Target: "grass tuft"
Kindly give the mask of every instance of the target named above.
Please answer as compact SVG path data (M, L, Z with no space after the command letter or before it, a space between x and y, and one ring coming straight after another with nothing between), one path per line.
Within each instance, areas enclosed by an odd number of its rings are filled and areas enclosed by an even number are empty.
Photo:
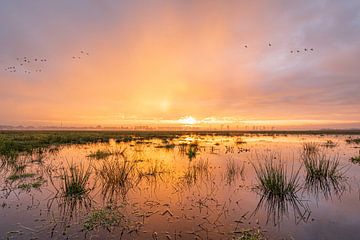
M306 142L304 143L303 144L303 150L304 154L317 154L320 150L320 145L318 143L314 142Z
M263 164L259 164L258 166L253 165L255 170L258 181L257 188L265 195L273 197L280 199L285 199L289 197L295 197L300 187L299 182L299 169L297 172L291 171L291 175L287 174L286 168L284 164L280 162L275 163L272 158Z
M343 176L343 172L341 166L340 168L340 163L339 158L330 158L323 154L322 155L318 154L313 154L311 155L305 154L303 155L302 155L305 168L307 176L306 177L307 179L318 180L327 180L329 179L334 180L342 177Z
M64 195L64 196L69 197L78 197L87 194L90 190L87 185L88 185L90 176L91 175L91 171L90 167L86 168L82 165L75 165L74 163L70 163L68 168L67 170L63 170L62 177L63 181L63 185L62 187Z

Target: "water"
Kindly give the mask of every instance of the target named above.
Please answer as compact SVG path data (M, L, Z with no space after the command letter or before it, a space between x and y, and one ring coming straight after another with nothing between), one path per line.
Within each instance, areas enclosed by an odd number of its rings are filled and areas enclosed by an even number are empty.
M359 189L360 166L349 162L350 157L359 155L359 150L355 144L349 144L344 141L348 136L343 135L325 136L299 135L278 136L248 135L240 137L187 135L166 141L158 139L120 143L112 141L105 143L67 146L51 151L31 156L21 156L15 161L3 161L1 170L0 231L3 239L173 239L235 239L237 233L247 229L257 229L270 239L358 239L360 216L360 194ZM276 162L280 161L286 165L288 173L300 168L300 183L302 188L297 192L298 202L287 201L280 203L263 199L260 191L255 187L259 184L253 167L271 157ZM338 158L344 174L342 180L328 187L312 185L305 187L305 172L301 157L304 142L315 142L319 144L321 153L333 158ZM88 192L81 197L74 198L65 197L62 190L63 184L62 174L72 164L91 170L91 174L87 186ZM123 186L110 184L108 179L104 179L101 174L104 167L115 166L108 163L124 162L128 161L129 178ZM94 159L87 157L98 150L118 153L103 159ZM106 217L106 221L90 222L98 215ZM330 139L336 146L327 147L323 145ZM193 144L194 154L189 154L190 144ZM233 165L235 172L230 171Z

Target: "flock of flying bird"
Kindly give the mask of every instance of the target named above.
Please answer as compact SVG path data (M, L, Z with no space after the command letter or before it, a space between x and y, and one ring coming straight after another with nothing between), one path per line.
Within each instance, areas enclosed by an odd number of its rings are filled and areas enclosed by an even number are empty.
M16 58L16 59L18 63L17 65L9 66L4 69L4 71L12 73L24 73L24 74L39 73L43 72L43 69L44 65L41 65L47 62L47 58L32 58L24 57L22 58ZM74 60L78 60L83 58L89 56L89 53L85 51L81 50L77 55L72 56L73 61ZM297 49L295 50L290 50L290 54L298 53L302 52L302 50ZM315 48L304 48L303 51L306 52L313 52ZM268 47L272 47L272 43L268 43ZM248 49L248 45L244 45L244 48Z
M27 57L19 58L19 57L15 59L17 61L16 65L9 66L5 68L4 69L5 72L14 73L22 73L27 75L29 74L36 73L42 73L45 66L44 64L48 62L48 58L31 58ZM73 56L72 59L78 60L85 56L89 56L89 53L84 51L80 51L78 56Z

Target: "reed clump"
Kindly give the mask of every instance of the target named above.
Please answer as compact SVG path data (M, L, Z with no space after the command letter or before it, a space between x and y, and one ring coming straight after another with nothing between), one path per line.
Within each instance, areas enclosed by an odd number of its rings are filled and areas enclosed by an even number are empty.
M329 157L328 157L324 154L303 154L302 157L306 172L306 180L336 180L343 177L343 169L340 165L340 161L338 157L333 158Z
M257 188L265 195L270 197L274 197L279 199L283 199L295 197L300 188L299 179L299 170L297 171L292 170L290 174L287 173L286 166L281 162L275 163L273 159L271 159L263 164L259 164L258 166L254 165L255 170L258 182Z
M82 165L75 165L74 163L70 163L68 168L67 170L63 170L62 177L63 181L63 185L62 188L64 196L69 197L79 197L87 194L90 190L88 186L89 180L91 173L91 168L89 167L86 168Z

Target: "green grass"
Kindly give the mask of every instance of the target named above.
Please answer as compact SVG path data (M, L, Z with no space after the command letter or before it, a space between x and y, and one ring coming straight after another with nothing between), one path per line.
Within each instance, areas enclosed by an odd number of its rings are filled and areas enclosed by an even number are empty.
M196 145L190 145L186 154L188 157L190 161L195 158L196 158L198 150L198 146Z
M342 166L341 168L339 158L330 158L323 154L314 154L308 155L310 154L304 154L302 157L306 172L306 178L308 179L321 180L327 180L329 179L334 180L342 177L343 175Z
M64 196L69 197L79 197L87 194L90 190L88 187L89 180L91 173L91 169L90 167L86 168L82 165L76 165L72 162L69 166L67 170L63 170L62 177L63 181L63 185L62 187Z
M32 189L38 189L47 181L42 178L39 178L33 182L27 183L23 183L18 185L18 188L24 190L28 191Z
M260 230L261 229L245 229L236 233L236 237L235 235L234 240L264 240L266 239L263 234Z
M93 230L97 228L103 228L108 230L109 232L111 227L114 227L120 225L124 220L124 215L123 215L118 207L111 207L109 206L104 208L92 211L89 214L85 220L83 225L84 229L88 231Z
M35 151L40 149L45 151L49 147L57 148L58 146L70 144L81 144L101 142L107 142L111 139L114 139L117 143L141 140L141 141L155 138L167 140L178 136L191 134L204 135L210 135L242 136L245 133L255 133L251 131L42 131L0 131L0 155L9 158L15 158L20 154L31 154ZM330 130L328 131L256 131L257 134L312 134L351 134L353 135L360 134L360 131L350 130L345 131L335 130ZM356 138L354 139L347 139L347 143L360 143L360 138Z
M340 162L338 157L331 158L325 155L315 154L312 155L303 155L303 160L305 168L306 173L305 184L305 189L307 192L313 194L318 200L320 192L326 199L330 199L334 192L339 198L346 189L346 180L344 168L340 166Z
M14 174L10 175L7 179L13 181L19 180L23 179L30 178L34 177L36 174L32 173L22 173L20 174Z
M129 161L125 157L117 159L111 159L104 161L100 167L97 172L102 184L102 191L103 197L107 200L112 200L113 195L115 197L119 195L125 198L128 191L134 187L138 182L138 177L136 169L137 165L137 161Z
M360 154L359 156L355 156L350 159L351 162L355 164L360 164Z
M270 197L274 197L282 200L291 197L295 197L300 188L299 179L299 170L294 173L293 169L289 175L287 172L286 166L281 162L275 163L271 157L263 164L260 163L259 166L253 165L255 170L258 182L257 188L262 192L262 194Z
M255 189L257 190L261 197L256 208L253 213L253 216L261 207L265 207L267 215L267 222L272 219L274 226L275 226L281 223L283 216L289 216L289 211L291 208L296 221L305 221L309 218L310 211L307 205L299 198L298 193L302 188L299 173L301 169L295 170L292 166L291 171L288 171L286 166L279 159L276 163L272 155L265 157L265 163L257 166L253 164L256 174L258 183Z

